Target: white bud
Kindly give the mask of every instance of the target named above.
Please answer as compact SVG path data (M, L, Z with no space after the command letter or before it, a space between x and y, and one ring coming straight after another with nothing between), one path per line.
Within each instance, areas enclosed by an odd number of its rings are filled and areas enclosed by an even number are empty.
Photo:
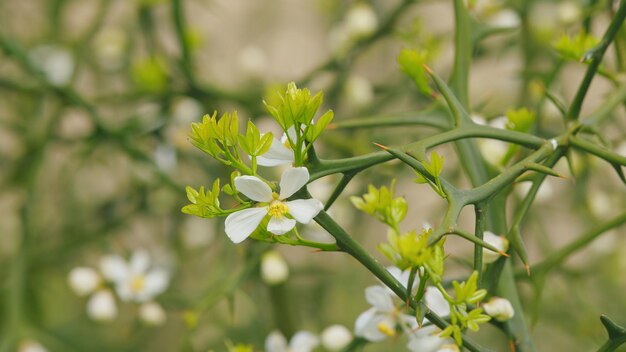
M85 296L91 293L99 286L101 282L101 278L99 274L93 269L85 267L78 267L71 270L68 277L68 283L72 290L79 296Z
M460 351L458 346L455 344L444 344L446 345L442 345L441 348L436 352L458 352Z
M352 340L352 335L349 329L348 330L345 326L336 324L337 325L332 325L323 330L321 334L321 338L322 344L324 348L330 351L338 351L342 349L349 344Z
M361 107L369 103L373 100L374 96L373 90L370 82L366 79L360 76L353 76L348 79L345 87L346 97L349 103L357 107Z
M503 10L499 11L489 18L488 22L491 26L502 28L515 28L519 26L521 21L518 15L515 11L508 9Z
M18 352L49 352L46 348L36 341L32 340L27 340L20 343L18 348Z
M581 17L582 12L579 6L576 2L572 1L566 1L560 3L558 7L558 16L560 21L565 24L570 24L578 21Z
M247 76L255 78L260 77L264 74L267 68L267 61L266 54L259 48L255 46L248 46L241 50L238 55L238 62L242 72Z
M283 258L278 252L274 251L269 251L262 256L261 263L261 275L264 282L270 285L274 285L279 284L285 281L288 277L289 273L289 269L287 264Z
M483 308L486 313L495 319L499 321L505 321L511 319L514 315L514 310L511 303L507 299L498 297L494 297L488 302L483 304Z
M489 231L485 231L483 234L483 240L494 247L503 252L507 252L509 245L509 241L503 236L499 236ZM483 247L483 262L487 264L496 261L500 256L500 254L489 249Z
M114 319L117 315L117 308L115 300L113 294L108 290L102 290L97 292L91 296L87 303L87 313L90 318L96 321L109 321Z
M74 59L71 53L67 50L63 48L51 45L45 45L34 48L29 54L30 61L37 65L44 74L49 82L54 85L59 86L65 85L69 82L74 71Z
M142 321L146 324L156 326L164 324L167 318L166 313L162 306L155 302L149 302L142 304L139 308L139 316Z
M378 20L376 14L370 6L363 4L359 4L352 7L347 14L344 22L346 30L352 38L358 38L367 36L375 32L378 26Z

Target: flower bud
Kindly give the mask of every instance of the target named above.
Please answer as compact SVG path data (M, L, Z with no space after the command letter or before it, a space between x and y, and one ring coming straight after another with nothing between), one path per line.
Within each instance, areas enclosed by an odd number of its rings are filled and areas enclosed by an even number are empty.
M288 277L289 273L289 269L287 264L279 253L275 251L269 251L262 256L261 263L261 276L264 282L270 285L276 285L281 283L285 281Z
M347 14L344 22L347 31L352 38L359 38L368 36L375 32L378 26L378 20L376 15L370 6L363 4L359 4L352 7Z
M149 302L142 304L139 308L139 316L142 321L148 325L156 326L164 324L167 318L166 313L162 306L155 302Z
M485 231L483 234L483 240L487 243L493 246L503 252L507 251L509 247L509 241L503 236L499 236L489 231ZM483 247L483 262L487 264L496 261L500 256L500 254L489 249Z
M93 292L98 286L101 282L101 278L99 274L93 269L85 267L78 267L71 270L68 277L68 283L72 290L79 296L85 296Z
M114 297L110 290L102 290L97 292L91 296L87 303L87 313L90 318L96 321L111 321L116 317L118 312Z
M36 341L32 340L27 340L21 342L18 347L18 352L49 352L46 348Z
M345 326L336 324L337 325L332 325L323 330L321 334L321 339L323 347L327 350L332 351L338 351L342 349L350 343L352 339L352 334Z
M498 297L493 297L490 301L486 303L482 306L484 310L487 314L491 316L495 319L502 322L511 319L514 315L514 310L511 304L507 299Z

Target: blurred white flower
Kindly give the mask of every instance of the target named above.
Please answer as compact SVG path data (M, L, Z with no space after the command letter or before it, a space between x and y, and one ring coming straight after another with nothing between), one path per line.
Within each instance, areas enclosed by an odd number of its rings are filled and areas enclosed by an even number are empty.
M294 154L289 142L289 138L293 141L296 140L296 134L295 129L293 126L288 129L287 133L283 134L280 140L274 137L268 151L262 155L257 157L257 165L271 167L275 166L292 164L294 161Z
M247 46L240 51L238 55L238 63L240 68L244 75L253 78L258 78L262 77L265 73L267 69L267 58L265 52L256 46Z
M90 294L95 291L102 282L102 279L99 273L95 270L91 268L83 267L76 267L69 272L68 279L68 283L71 288L77 295L82 297Z
M128 45L128 37L126 32L122 28L112 26L104 29L98 33L94 40L94 52L99 64L104 70L113 71L121 68L124 63L124 55Z
M146 324L156 326L164 324L166 322L167 316L165 311L161 305L155 302L150 302L142 304L139 308L139 316L142 321Z
M307 184L309 177L309 172L305 167L289 168L283 173L280 182L280 194L276 193L262 180L254 176L237 176L234 181L236 189L241 193L255 202L260 202L259 206L240 210L229 215L225 221L225 232L234 243L239 243L246 239L259 225L267 215L271 217L267 226L267 230L276 235L282 235L293 229L297 222L307 224L323 209L323 205L318 199L301 199L290 201L285 200Z
M499 236L489 231L485 231L483 234L483 240L503 252L507 251L509 247L509 241L503 236ZM498 253L486 248L483 248L483 262L486 264L495 262L501 255Z
M360 38L368 36L374 33L378 27L378 19L373 9L368 5L364 3L358 3L350 8L344 20L343 24L345 27L348 34L353 38Z
M161 143L156 146L154 153L154 157L155 163L159 169L167 172L175 169L177 164L177 155L176 151L173 146L165 143Z
M264 282L270 285L276 285L284 282L287 280L289 273L289 268L287 264L283 258L278 252L274 251L268 251L262 256L261 261L261 276Z
M508 9L503 9L490 16L489 17L486 22L490 25L495 27L504 28L515 28L519 26L521 22L519 15L514 10Z
M492 165L501 167L501 162L508 150L508 144L502 141L491 139L478 139L478 146L485 160ZM487 125L496 128L504 129L506 125L507 119L504 115L487 122ZM476 123L482 124L480 119L478 116L473 118Z
M582 11L579 4L574 1L564 1L559 3L558 10L558 17L560 21L565 24L572 24L576 22L581 19Z
M321 335L321 342L323 347L331 352L338 351L346 347L352 340L352 335L349 329L342 325L337 324L326 327L322 332Z
M502 322L511 319L514 315L514 310L510 301L504 298L497 297L493 297L487 302L482 305L482 307L486 313L495 319Z
M70 80L74 71L75 62L73 56L67 49L52 45L44 45L33 48L29 53L29 58L32 63L39 67L51 84L58 86L66 85Z
M442 346L441 347L437 352L460 352L458 345L454 344L446 344Z
M407 347L410 351L415 352L435 352L440 351L440 346L448 340L437 336L440 330L434 325L429 326L425 326L419 329L412 333L408 334L409 341Z
M450 308L449 304L445 299L442 293L436 287L432 286L427 286L424 297L426 305L430 310L436 314L441 317L445 317L450 315Z
M110 321L116 318L118 313L117 307L114 296L110 290L99 290L90 297L87 302L87 313L90 318L96 321Z
M351 76L346 83L345 90L345 94L348 104L352 105L356 107L361 107L366 105L370 103L374 98L374 94L372 86L370 82L366 78L359 76Z
M197 100L193 98L185 96L181 96L175 100L171 107L171 112L174 122L188 128L188 125L203 115L203 111L204 109L201 103Z
M552 199L554 194L554 188L552 185L551 179L545 179L541 185L535 197L535 201L539 203L543 203L548 201ZM520 197L525 197L532 186L532 182L522 182L514 184L514 189Z
M368 340L374 342L381 341L389 337L395 337L397 334L397 327L399 326L406 330L411 330L418 326L415 317L401 313L393 302L391 294L386 287L380 286L372 286L365 289L365 294L366 300L373 306L359 315L356 320L355 325L355 334Z
M18 352L48 352L48 350L42 345L38 342L33 340L27 340L21 342L18 347Z
M265 352L312 352L319 344L319 338L313 334L307 331L300 331L294 334L288 344L284 335L278 331L272 331L267 337L265 341Z
M121 300L141 303L149 301L166 290L169 283L170 277L167 271L161 268L152 268L149 254L143 250L137 250L132 255L128 263L118 255L111 255L104 257L101 261L100 266L103 276L114 284L116 292Z

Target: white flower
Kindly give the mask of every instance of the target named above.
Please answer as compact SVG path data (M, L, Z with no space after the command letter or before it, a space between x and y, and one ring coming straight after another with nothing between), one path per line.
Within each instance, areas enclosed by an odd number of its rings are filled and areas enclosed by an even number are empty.
M361 3L352 7L348 12L344 21L344 25L351 38L359 38L368 36L375 32L378 27L378 20L376 14L370 6Z
M69 285L74 292L80 297L86 296L95 291L100 284L102 280L100 276L96 270L90 268L84 267L76 267L69 273L68 280Z
M166 290L169 283L169 274L164 269L158 268L151 268L150 258L147 252L142 250L138 250L133 253L129 263L117 255L112 255L104 257L101 261L100 266L103 276L114 283L117 294L124 301L131 301L141 303L149 301Z
M261 156L256 157L257 165L270 167L275 166L290 164L294 163L294 154L289 142L290 138L294 143L297 137L295 129L292 125L282 136L280 140L279 140L274 137L268 151Z
M485 231L483 234L483 240L487 243L493 246L498 249L502 252L507 252L509 245L509 241L503 236L499 236L489 231ZM487 264L495 261L500 258L500 254L489 249L483 247L483 262Z
M261 261L261 276L264 282L270 285L274 285L279 284L285 281L289 274L289 268L287 264L283 258L278 252L274 251L268 251L262 256Z
M491 316L495 319L502 322L511 319L514 315L514 310L511 303L507 299L498 297L494 297L488 302L483 304L482 306L484 310L487 314Z
M35 48L30 51L29 56L30 61L39 67L39 69L43 72L50 83L57 86L62 86L69 83L73 73L75 64L73 56L67 49L52 45L43 45Z
M307 331L300 331L293 335L289 344L283 334L278 331L274 331L267 336L265 343L265 352L309 352L314 350L319 344L319 338L313 334Z
M336 324L330 326L323 330L321 334L321 338L322 346L326 349L330 351L338 351L346 347L352 340L352 334L345 326Z
M21 342L18 347L18 352L48 352L48 350L42 345L36 341L32 340L27 340Z
M240 243L250 235L267 215L271 216L266 229L276 235L282 235L293 229L297 222L308 224L324 207L318 199L301 199L290 201L286 200L307 183L309 179L308 170L304 167L287 169L282 175L280 182L280 194L273 192L267 184L255 176L237 176L234 181L236 189L251 200L261 203L258 206L241 210L230 214L225 221L225 232L234 243Z
M155 302L149 302L142 304L139 308L139 316L142 321L146 324L156 326L164 324L167 318L166 313L162 306Z
M89 299L87 303L87 313L90 318L97 321L108 321L112 320L116 317L118 313L116 304L115 299L111 291L107 290L100 290L93 294Z
M441 348L436 352L458 352L460 351L458 346L455 344L448 344L441 346Z
M366 78L359 76L353 76L348 79L345 88L345 92L347 100L350 104L357 107L361 107L366 105L371 102L374 98L374 94L372 86L370 82Z
M424 297L426 305L430 310L436 314L441 317L445 317L450 315L450 308L449 304L445 299L442 293L436 287L432 286L427 286L425 292Z
M416 328L417 324L416 319L412 316L400 313L394 304L390 293L385 286L373 286L366 288L365 293L366 299L373 307L358 315L355 324L355 334L368 340L374 342L381 341L389 337L395 337L397 333L395 327L399 326L410 329Z
M416 330L415 332L408 335L409 339L407 346L408 349L413 352L435 352L440 351L440 346L448 340L438 336L439 330L435 325L429 325Z

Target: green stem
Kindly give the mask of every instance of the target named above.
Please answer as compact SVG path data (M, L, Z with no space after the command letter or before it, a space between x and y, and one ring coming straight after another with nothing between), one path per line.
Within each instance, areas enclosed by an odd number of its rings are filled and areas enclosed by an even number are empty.
M622 0L616 13L604 34L602 39L598 45L586 54L586 58L591 58L591 61L583 79L568 111L567 118L568 121L576 121L579 117L583 102L593 79L598 70L598 69L606 51L609 46L614 39L619 29L626 17L626 0Z
M485 228L485 213L482 202L475 205L475 235L477 239L483 240L483 235ZM483 251L483 247L478 244L475 244L474 249L474 271L478 272L478 276L477 283L478 287L482 287L482 281Z

